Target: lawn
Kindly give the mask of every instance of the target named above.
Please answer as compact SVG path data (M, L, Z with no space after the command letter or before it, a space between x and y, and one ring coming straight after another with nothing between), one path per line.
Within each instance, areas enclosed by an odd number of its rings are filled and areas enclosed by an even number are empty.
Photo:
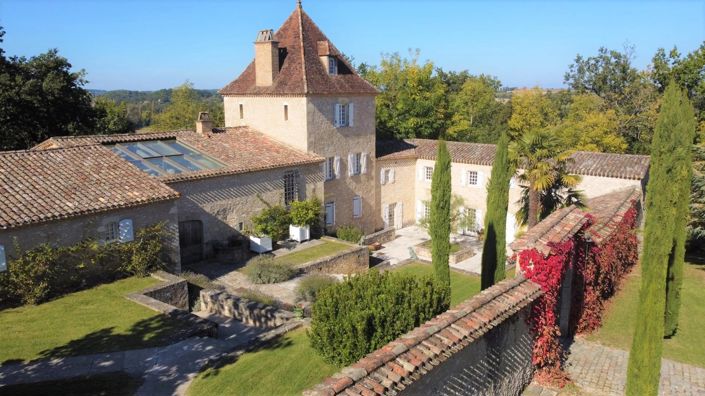
M299 329L288 334L273 343L254 352L244 354L238 360L231 364L218 369L209 369L199 374L190 387L188 392L188 396L217 395L298 395L304 390L316 384L338 371L337 367L325 363L310 346L309 341L304 329Z
M321 240L322 243L315 246L296 251L276 258L275 261L288 264L289 265L296 266L337 253L350 248L350 245L332 241L325 240Z
M132 377L125 373L121 372L116 372L85 377L81 377L64 380L51 381L0 387L0 396L25 396L60 395L83 396L133 396L142 383L142 379Z
M452 254L456 253L461 250L462 245L458 243L451 243L450 246L450 254ZM429 240L422 243L421 246L426 248L428 249L432 249L432 242L433 241Z
M140 348L162 345L168 342L174 331L182 326L182 323L123 298L127 294L156 284L160 281L150 277L132 277L71 294L58 299L35 306L29 305L0 311L0 363L8 361L66 356Z
M677 334L670 339L664 340L663 357L669 359L699 366L705 368L705 303L705 266L701 265L686 264L681 302L680 321ZM622 288L608 305L602 327L587 339L626 350L630 349L637 317L638 298L641 276L641 268L637 267L628 275Z

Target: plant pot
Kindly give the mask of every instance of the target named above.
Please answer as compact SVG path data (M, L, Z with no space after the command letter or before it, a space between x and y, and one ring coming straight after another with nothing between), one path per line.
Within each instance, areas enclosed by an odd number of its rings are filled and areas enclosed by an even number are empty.
M250 236L250 250L257 253L264 253L272 251L272 239L268 237L264 236L262 237Z
M289 238L298 242L302 242L310 239L310 226L303 226L289 225Z

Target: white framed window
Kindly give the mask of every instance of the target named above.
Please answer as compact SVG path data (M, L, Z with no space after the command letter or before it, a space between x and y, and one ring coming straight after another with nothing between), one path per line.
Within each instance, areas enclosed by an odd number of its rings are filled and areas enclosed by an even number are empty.
M291 202L298 200L298 171L287 171L284 175L284 202L287 207Z
M348 157L348 164L349 176L358 175L363 174L362 169L363 171L362 161L363 153L350 153Z
M338 72L338 63L337 58L333 57L334 56L329 56L328 59L328 73L331 75L336 75Z
M476 171L468 171L467 174L467 184L473 186L474 186L478 185L479 179L478 172Z
M324 179L325 181L332 180L336 178L335 165L335 161L336 157L327 157L324 163Z
M343 103L339 103L334 105L334 127L352 127L354 118L354 103L341 104Z
M335 202L327 202L325 205L325 222L326 226L331 226L335 224Z
M4 245L0 245L0 272L8 271L7 270L7 264L5 250Z
M380 184L384 185L385 184L390 184L394 183L394 181L395 173L393 168L382 168L380 172Z
M424 180L429 181L431 181L432 180L434 168L430 166L426 166L425 165L423 174L424 176Z
M353 217L356 218L360 218L362 215L362 199L360 196L357 196L353 197Z
M427 221L430 219L431 215L431 201L423 201L423 217L422 219Z
M120 221L118 226L119 230L119 235L118 239L120 243L130 242L134 240L134 234L133 223L131 219L124 219Z
M104 238L105 242L115 242L119 240L120 231L118 222L111 222L105 225L105 236Z
M465 221L466 227L466 231L477 231L478 227L477 226L477 210L473 208L465 208L464 211Z

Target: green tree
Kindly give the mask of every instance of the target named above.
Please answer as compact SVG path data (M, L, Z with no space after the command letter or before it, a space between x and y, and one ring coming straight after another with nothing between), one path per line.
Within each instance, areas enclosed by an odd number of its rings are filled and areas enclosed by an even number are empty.
M656 395L658 391L665 324L669 315L666 310L667 284L670 289L668 294L673 298L679 281L677 272L680 258L675 248L678 244L678 234L685 231L685 226L680 230L676 230L679 214L683 209L678 201L683 199L684 187L675 185L674 181L687 180L689 167L686 166L691 144L686 144L688 133L693 121L692 111L686 97L674 83L666 89L651 148L651 161L649 177L649 190L658 193L646 194L644 241L642 259L642 278L637 315L638 319L629 356L628 372L626 390L628 395Z
M563 141L565 146L576 150L610 152L623 153L627 147L627 143L619 133L619 119L614 109L607 108L605 101L595 94L578 94L572 96L565 119L553 130L557 137Z
M507 128L507 123L510 112L509 106L496 100L496 93L500 85L499 81L491 77L482 75L478 77L470 76L466 78L459 91L453 94L450 99L450 119L446 137L455 140L489 143L496 142L501 132Z
M509 160L509 139L507 134L503 133L498 141L488 188L487 203L487 214L485 218L485 237L483 246L481 270L481 288L484 290L505 278L506 254L506 221L508 205L510 181L515 171Z
M451 200L451 159L445 141L441 139L438 142L438 148L437 157L432 177L432 197L431 204L429 233L432 241L432 262L436 278L444 284L450 287L450 272L449 265L450 243L450 234L451 226L450 222Z
M532 89L515 90L512 95L511 102L511 116L508 122L511 138L516 139L532 131L545 128L556 125L558 121L558 111L554 104L546 94L540 88L536 87Z
M518 177L526 186L526 201L528 207L526 211L526 223L529 229L536 225L545 209L546 205L542 203L542 193L548 193L550 198L556 191L556 186L564 186L571 188L579 184L581 177L567 173L567 167L571 160L571 151L565 150L559 139L549 132L541 130L525 133L520 139L513 142L511 147L512 155L519 168L524 169L518 173ZM522 221L519 216L517 220Z
M705 144L701 143L693 147L693 167L692 172L693 174L690 201L690 214L687 226L688 235L687 240L688 244L687 249L701 251L705 248Z
M0 124L2 128L0 135L0 150L26 149L52 136L85 134L92 132L95 122L95 112L91 104L91 96L84 87L86 83L84 70L71 72L72 65L54 49L28 59L24 57L5 57L4 49L0 48ZM3 41L4 31L0 26L0 45Z
M96 126L94 132L98 134L129 133L135 130L134 125L129 119L127 115L127 104L124 102L118 104L111 100L103 97L99 97L95 99L94 107L96 112Z
M376 99L376 119L377 131L380 136L388 138L437 138L446 126L447 109L446 88L442 80L435 75L433 63L429 61L422 64L419 61L419 52L415 51L409 59L403 58L397 53L383 56L379 67L369 66L360 67L360 74L378 88L380 92Z
M160 113L154 115L154 119L150 129L155 130L166 130L193 129L198 113L204 110L197 93L193 88L193 83L187 82L182 85L174 89L171 96L171 103Z

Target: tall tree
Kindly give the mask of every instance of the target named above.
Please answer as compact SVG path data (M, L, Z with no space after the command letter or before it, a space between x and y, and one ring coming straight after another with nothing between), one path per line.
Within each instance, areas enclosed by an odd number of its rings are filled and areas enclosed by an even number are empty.
M193 88L193 83L187 82L172 91L170 105L165 108L162 112L155 115L150 129L155 130L164 130L193 129L198 113L204 109L200 101L197 93Z
M674 140L675 149L670 155L672 163L671 192L676 198L676 211L674 219L673 246L669 259L666 291L665 332L666 337L674 336L678 328L679 312L687 236L687 227L689 212L690 195L692 175L692 152L691 148L694 140L696 127L694 110L685 93L679 89L680 93L680 100L676 124L670 125L670 139Z
M523 169L517 176L527 187L527 196L528 206L526 223L529 229L538 223L542 208L541 196L542 192L552 192L556 184L571 187L576 186L580 180L579 176L567 173L567 167L571 160L571 151L565 150L560 141L552 133L542 130L537 130L526 133L519 139L512 143L512 156L517 163L517 167Z
M434 73L434 65L429 61L422 64L419 60L419 52L415 51L410 58L403 58L397 53L383 56L379 67L365 65L359 68L361 75L378 88L380 92L376 99L376 121L378 134L383 137L390 138L437 138L446 127L447 107L448 108L446 87L442 80Z
M622 153L626 150L627 144L625 140L619 133L619 119L614 109L608 108L604 100L594 94L579 94L573 95L566 115L559 125L554 129L554 133L563 141L566 146L578 150Z
M531 89L515 90L512 95L511 102L511 116L508 122L511 138L516 139L528 133L540 129L545 129L558 123L558 112L553 101L539 88L536 87Z
M688 250L701 251L705 250L705 143L700 143L693 147L693 174L690 201L690 214L687 226L688 238L687 236Z
M432 195L430 217L429 232L432 243L432 261L435 277L449 287L450 283L449 256L450 252L451 210L451 160L445 140L438 140L438 148L436 161L432 177Z
M4 50L0 49L0 124L2 128L0 135L0 149L5 150L28 148L52 136L85 134L91 132L95 124L95 113L91 103L91 97L88 91L83 88L86 83L84 71L71 72L72 66L66 58L60 57L56 48L28 59L24 57L5 57ZM4 31L0 26L0 45L3 41Z
M450 96L450 118L447 133L447 137L455 140L488 143L496 143L502 131L506 130L510 107L506 104L496 100L496 93L501 85L498 80L492 77L482 75L480 76L468 76L459 90Z
M683 180L688 170L683 168L684 158L688 158L689 144L685 145L688 124L692 122L692 110L688 109L687 99L675 84L671 84L665 92L651 147L651 157L649 179L649 190L656 193L646 195L645 212L646 216L642 260L642 279L637 312L637 323L629 357L628 373L626 390L628 395L656 395L658 391L665 324L667 288L667 281L672 291L677 288L675 246L676 234L686 230L675 230L678 214L683 210L678 201L682 199L683 186L674 186L674 180Z
M496 152L488 188L487 203L487 214L485 220L485 238L483 244L481 275L481 288L484 290L505 278L506 254L506 222L509 194L509 187L514 171L509 159L509 139L507 133L502 133L496 148Z
M124 102L118 104L111 100L103 97L99 97L95 99L94 107L96 112L96 126L94 132L98 134L102 134L125 133L134 132L135 128L133 123L129 120L127 112L127 104Z

